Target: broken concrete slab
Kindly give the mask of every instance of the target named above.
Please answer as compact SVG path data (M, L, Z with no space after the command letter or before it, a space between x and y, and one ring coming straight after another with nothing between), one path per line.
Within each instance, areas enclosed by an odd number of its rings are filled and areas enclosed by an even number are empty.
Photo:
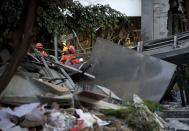
M30 131L26 128L21 128L20 126L16 126L8 130L11 131Z
M70 91L71 88L73 88L67 79L62 83L58 85L55 83L46 81L41 78L34 77L34 78L27 74L33 74L30 72L28 72L22 69L18 71L17 72L13 77L11 81L5 90L0 94L1 98L1 103L11 104L15 105L27 103L36 102L51 102L56 101L61 103L59 104L72 105L72 99L73 97L71 92ZM56 78L65 78L62 75L54 70L51 69L52 71L56 76Z
M112 42L102 39L98 38L96 43L93 49L91 57L89 63L92 67L89 73L94 75L97 79L89 80L84 79L80 84L92 85L90 86L99 85L109 88L116 94L123 99L127 100L132 99L132 94L137 94L143 99L147 99L159 102L165 94L174 75L176 69L176 65L161 60L144 54L138 53L125 47L117 45Z
M86 97L97 100L101 100L105 98L106 96L106 95L93 92L94 91L84 90L81 92L77 94L80 96L82 96Z
M81 103L87 107L87 106L90 107L94 107L96 109L120 109L124 108L124 107L118 104L114 104L109 102L107 102L103 100L97 100L87 97L86 97L79 95L78 98Z
M168 121L170 122L168 123L171 130L172 129L176 131L188 131L189 127L189 125L186 124L175 119L175 120Z
M96 85L96 87L103 91L107 96L108 94L108 99L111 99L121 102L124 101L113 92L109 89L105 87L99 86L101 85Z
M76 94L77 94L77 99L83 104L81 105L85 105L85 107L94 108L92 107L99 109L117 109L124 108L120 105L122 104L122 99L121 99L113 92L107 88L97 85L93 86L95 87L90 87L84 86L83 88L79 88Z

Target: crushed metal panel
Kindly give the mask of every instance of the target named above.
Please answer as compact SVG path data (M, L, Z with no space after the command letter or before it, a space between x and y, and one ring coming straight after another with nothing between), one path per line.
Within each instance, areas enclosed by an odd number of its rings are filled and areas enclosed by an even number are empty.
M96 43L93 49L91 57L89 64L92 64L92 67L89 73L93 74L97 78L93 80L87 80L81 81L81 84L85 83L85 84L93 86L97 84L108 88L112 90L116 94L120 97L127 100L132 98L134 93L138 95L142 98L151 100L159 102L164 95L168 87L171 80L176 69L176 65L172 64L156 58L146 55L138 53L136 51L128 49L128 48L117 45L109 41L102 39L98 38Z

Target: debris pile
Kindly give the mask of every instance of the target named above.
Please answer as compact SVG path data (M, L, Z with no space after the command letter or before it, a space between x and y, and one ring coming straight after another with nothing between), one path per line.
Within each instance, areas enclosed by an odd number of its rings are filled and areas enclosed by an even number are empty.
M160 117L155 113L151 112L148 108L144 103L143 100L136 95L134 95L133 98L133 102L128 104L126 107L126 109L112 110L114 109L104 109L100 111L108 116L113 116L117 118L122 119L125 123L127 125L134 130L140 131L141 130L146 131L153 130L158 131L164 129L165 131L168 127L166 122ZM139 123L141 124L138 124Z
M0 108L0 129L4 131L61 131L133 131L151 131L168 130L170 128L178 129L174 126L174 123L179 123L179 129L183 124L176 120L171 121L160 110L166 106L170 106L170 102L168 105L160 106L152 101L159 103L165 96L165 95L171 88L176 68L176 65L160 60L156 58L138 53L111 43L111 42L102 39L98 39L89 61L73 65L62 64L54 56L48 55L47 57L43 57L40 53L32 54L28 52L27 56L21 64L16 73L7 87L0 95L1 99L1 103L6 105L1 110ZM4 69L5 65L0 67L0 71ZM178 92L175 98L178 99ZM180 105L182 100L178 100ZM8 105L15 108L6 107Z
M129 130L131 129L122 126L116 122L104 120L101 119L94 114L92 113L82 111L84 110L71 108L69 109L63 109L58 107L60 106L56 103L52 103L54 104L50 107L52 108L47 108L46 105L42 105L38 103L33 103L29 104L25 104L14 108L15 109L7 108L2 108L0 111L0 129L4 131L31 131L35 130L50 131L81 131L79 130L88 131L96 131L105 130L107 131L111 129L111 128L115 129L119 128L120 129L118 130L123 129L123 131Z

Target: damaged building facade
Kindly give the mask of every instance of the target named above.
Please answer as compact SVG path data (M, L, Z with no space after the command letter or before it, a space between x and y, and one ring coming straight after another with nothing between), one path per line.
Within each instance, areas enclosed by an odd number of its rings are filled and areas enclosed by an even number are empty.
M142 37L143 41L153 40L156 39L165 38L168 36L178 33L188 31L189 24L188 20L189 16L189 9L187 8L189 5L189 1L187 0L142 0L142 10L141 27Z

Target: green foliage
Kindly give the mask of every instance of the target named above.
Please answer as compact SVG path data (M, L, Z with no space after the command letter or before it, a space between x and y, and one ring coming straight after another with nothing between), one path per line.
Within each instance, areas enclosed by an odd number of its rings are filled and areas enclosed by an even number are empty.
M2 43L6 42L10 39L12 32L13 31L14 31L17 25L18 20L20 19L23 8L24 2L21 0L16 0L18 1L12 0L1 0L0 5L0 35L1 33L0 38L0 45L2 45Z
M39 3L37 10L37 14L35 23L34 28L34 36L35 40L33 41L41 41L45 43L52 43L53 37L53 36L56 32L57 35L64 33L67 33L68 29L68 28L65 23L66 23L66 17L60 9L65 10L68 4L72 2L71 0L65 0L67 1L59 0L48 1L46 0L40 0Z
M126 108L128 109L116 109L118 110L112 109L101 109L100 112L108 116L113 116L120 119L126 119L126 118L130 111L130 108Z
M92 5L84 7L78 2L74 2L73 4L67 7L68 11L68 12L66 15L68 24L71 23L70 26L70 28L74 29L77 31L87 31L87 32L91 31L95 31L95 29L102 26L103 27L112 27L112 25L114 25L119 22L119 19L123 19L127 22L127 16L113 9L107 5L104 6L99 4L97 5ZM73 24L74 23L76 24Z
M73 3L67 7L66 20L66 25L68 25L69 29L75 30L77 34L78 34L86 39L91 39L92 36L94 40L95 39L97 35L98 36L117 42L119 40L115 41L113 40L117 39L121 39L119 38L127 35L124 34L128 33L129 29L127 16L111 8L110 6L106 5L99 5L101 4L96 5L92 5L83 7L79 2L75 2ZM97 28L101 28L100 29L97 33L96 30Z
M160 111L164 110L163 109L163 108L159 103L149 100L144 100L144 104L148 107L151 112L153 112L157 110L158 109Z
M83 6L77 1L73 2L72 0L38 0L38 5L36 18L34 28L33 30L34 34L34 42L39 41L46 43L51 43L55 32L57 35L70 33L74 30L81 36L90 37L95 36L96 30L100 26L102 30L101 36L105 38L115 39L123 29L125 30L127 29L128 21L126 15L123 14L113 9L107 5L103 5ZM0 33L2 34L0 37L0 43L5 42L10 38L12 33L18 25L18 21L20 20L23 9L24 7L24 3L28 0L1 0L0 23Z
M158 123L154 120L153 116L152 116L145 111L144 108L138 107L134 107L136 106L130 105L128 111L129 109L129 113L126 118L126 122L128 125L130 127L137 131L159 131L159 127Z
M137 107L132 104L128 105L127 107L128 108L115 110L113 109L101 109L100 112L108 116L113 116L119 119L125 120L129 127L137 131L159 131L159 126L156 122L151 114L147 113L144 108L140 107Z

